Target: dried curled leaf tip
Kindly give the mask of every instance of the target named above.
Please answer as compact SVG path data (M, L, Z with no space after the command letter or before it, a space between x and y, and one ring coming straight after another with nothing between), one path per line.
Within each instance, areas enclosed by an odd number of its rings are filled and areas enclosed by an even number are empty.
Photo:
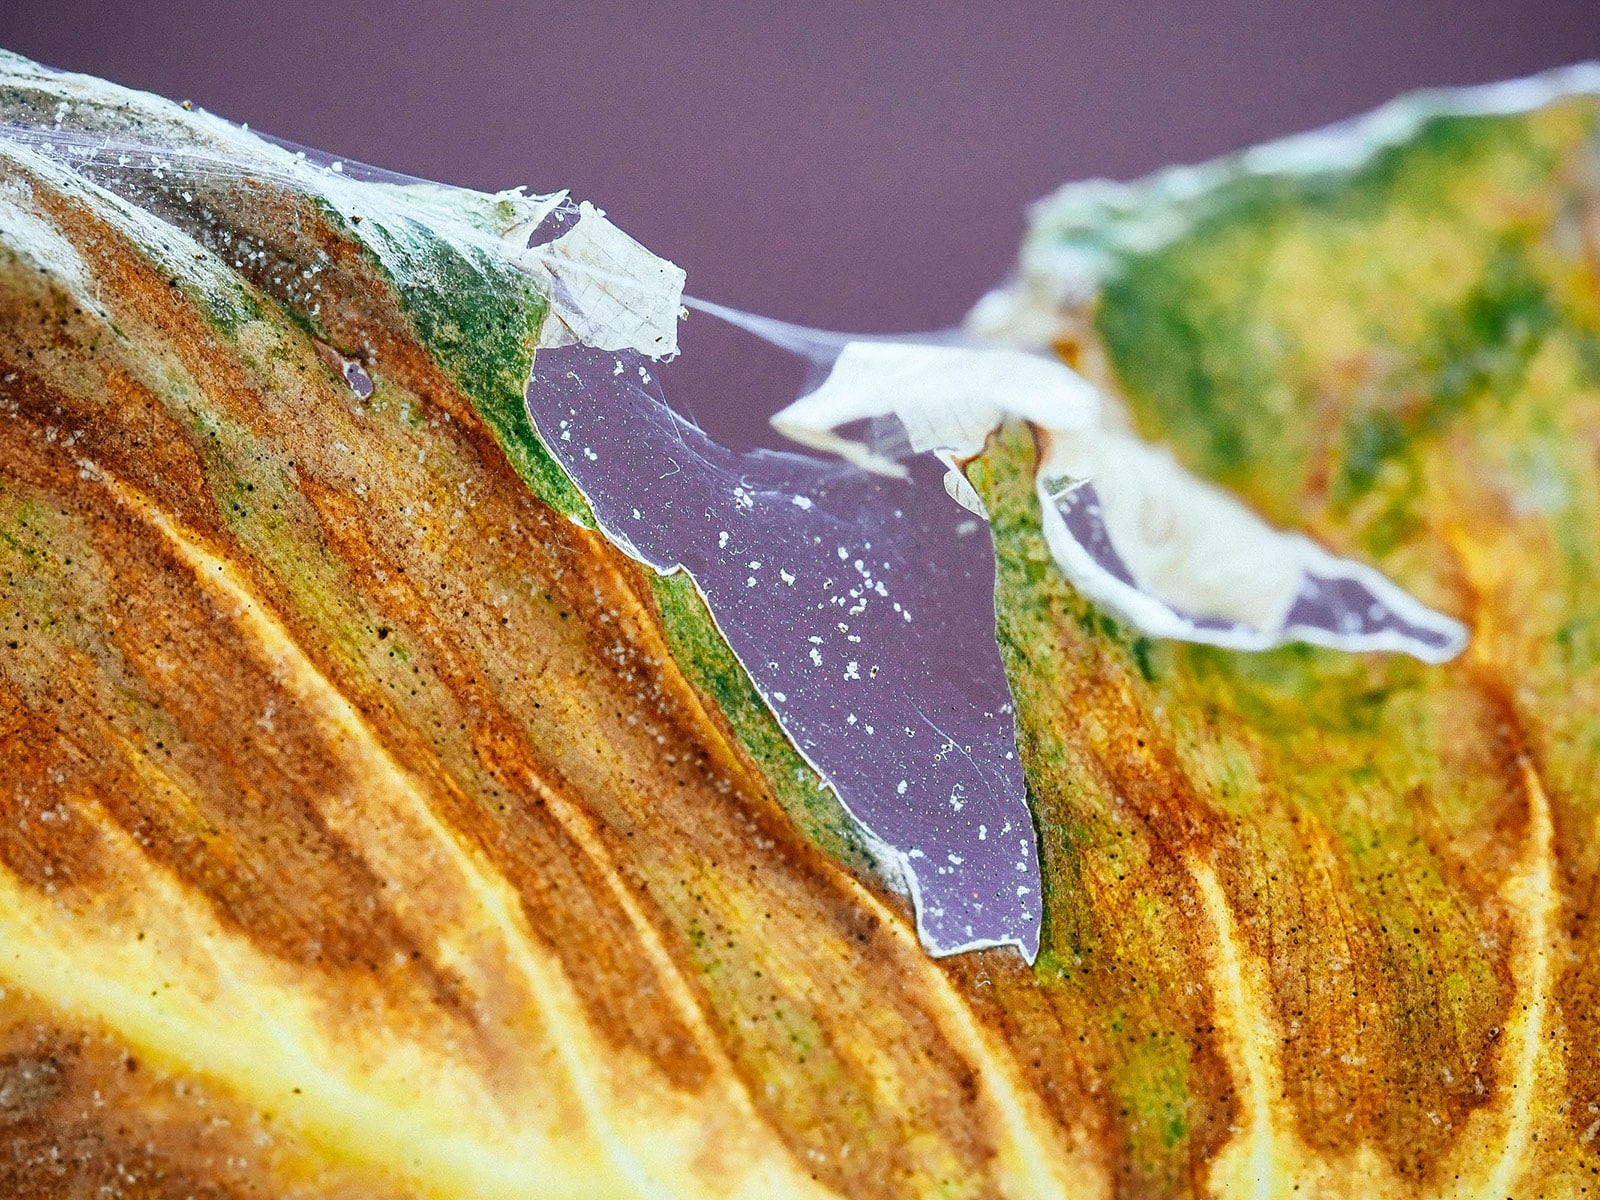
M677 353L676 328L681 315L685 272L670 261L655 256L611 222L588 200L579 204L577 223L546 245L532 247L520 257L526 268L546 274L551 284L551 309L541 333L541 345L558 346L578 343L609 351L635 350L657 359Z
M1467 632L1459 623L1427 608L1375 570L1329 553L1303 536L1273 529L1231 495L1186 471L1168 452L1107 427L1101 395L1089 382L1060 361L1009 348L857 341L845 345L824 384L775 416L772 424L787 436L883 474L904 475L899 456L932 452L947 466L946 487L952 497L980 516L987 516L961 465L981 452L989 435L1006 419L1025 420L1040 434L1043 450L1035 478L1044 530L1055 561L1080 592L1151 635L1255 651L1301 640L1349 651L1398 650L1428 662L1447 661L1465 646Z

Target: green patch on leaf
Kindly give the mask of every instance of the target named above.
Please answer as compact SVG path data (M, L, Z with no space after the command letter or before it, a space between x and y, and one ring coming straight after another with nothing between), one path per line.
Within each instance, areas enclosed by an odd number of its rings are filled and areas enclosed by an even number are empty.
M877 874L879 866L852 818L846 813L834 792L801 756L757 691L752 680L716 627L700 593L685 571L665 576L651 574L653 592L671 653L688 679L717 705L742 745L772 785L776 797L808 839L838 861L863 874Z

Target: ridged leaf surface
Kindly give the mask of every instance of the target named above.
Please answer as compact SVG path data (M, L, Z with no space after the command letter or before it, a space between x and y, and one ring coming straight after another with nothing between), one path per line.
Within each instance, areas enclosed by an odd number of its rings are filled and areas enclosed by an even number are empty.
M528 423L520 398L545 300L518 272L417 225L379 230L270 172L172 173L132 199L51 158L0 140L0 1194L171 1197L1582 1195L1600 1164L1593 896L1600 873L1600 191L1594 99L1577 94L1521 114L1429 117L1387 148L1294 174L1222 165L1187 193L1065 194L1039 212L1020 279L1066 355L1126 406L1134 424L1273 519L1373 565L1474 630L1469 652L1444 667L1295 647L1257 656L1146 640L1073 594L1038 532L1031 430L1008 426L970 471L994 518L999 644L1011 677L1047 884L1044 950L1032 969L1009 949L932 961L848 821L771 720L687 580L655 578L606 541ZM49 125L64 99L90 129L206 146L210 127L177 107L7 58L0 87L6 121ZM1051 291L1051 251L1093 243L1089 289ZM339 373L358 358L375 386L361 397Z

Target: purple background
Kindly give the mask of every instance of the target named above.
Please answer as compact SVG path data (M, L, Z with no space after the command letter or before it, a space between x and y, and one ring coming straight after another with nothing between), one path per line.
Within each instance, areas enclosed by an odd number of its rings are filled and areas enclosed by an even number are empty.
M275 3L0 0L0 44L58 67L82 70L198 104L283 137L407 173L489 189L520 183L594 199L646 245L686 267L694 294L805 324L880 331L948 326L1010 268L1027 203L1071 178L1136 176L1169 162L1192 161L1352 114L1416 86L1490 81L1600 54L1600 15L1594 0L1329 0L1323 3L941 3L872 5L821 0L787 3L422 3L417 0L281 0ZM674 399L725 441L748 445L790 381L773 391L762 359L693 350L720 335L694 330L669 386Z

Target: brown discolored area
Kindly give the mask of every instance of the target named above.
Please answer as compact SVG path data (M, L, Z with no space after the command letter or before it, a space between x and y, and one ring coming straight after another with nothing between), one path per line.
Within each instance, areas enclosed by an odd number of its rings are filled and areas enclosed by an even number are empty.
M29 693L35 722L51 713L53 735L76 751L70 759L17 765L18 788L92 798L97 816L114 822L156 862L208 899L219 918L288 961L375 977L379 987L421 990L453 1008L455 984L422 959L415 942L382 911L362 904L377 886L369 871L329 829L309 798L341 792L348 783L323 740L264 665L241 653L233 617L199 589L155 531L109 499L101 485L43 451L52 443L19 411L1 427L11 482L42 490L68 525L69 544L52 548L59 559L89 555L113 586L96 598L94 637L77 646L34 632L35 661L58 669L17 675ZM116 440L102 417L84 450L111 450ZM56 402L44 410L57 419L73 420L70 405Z
M0 1192L17 1200L92 1195L128 1200L165 1200L172 1197L218 1200L267 1194L333 1200L399 1196L379 1176L321 1163L314 1172L305 1170L305 1147L281 1115L253 1111L200 1080L169 1074L103 1029L63 1029L43 1006L12 991L0 997Z
M7 869L36 888L52 891L80 885L93 887L100 877L99 837L81 802L128 786L130 779L113 769L97 773L89 763L83 749L62 731L63 720L26 708L10 688L0 689L0 757L5 763L5 811L15 817L0 828L0 859ZM76 786L71 793L61 786L70 774Z

